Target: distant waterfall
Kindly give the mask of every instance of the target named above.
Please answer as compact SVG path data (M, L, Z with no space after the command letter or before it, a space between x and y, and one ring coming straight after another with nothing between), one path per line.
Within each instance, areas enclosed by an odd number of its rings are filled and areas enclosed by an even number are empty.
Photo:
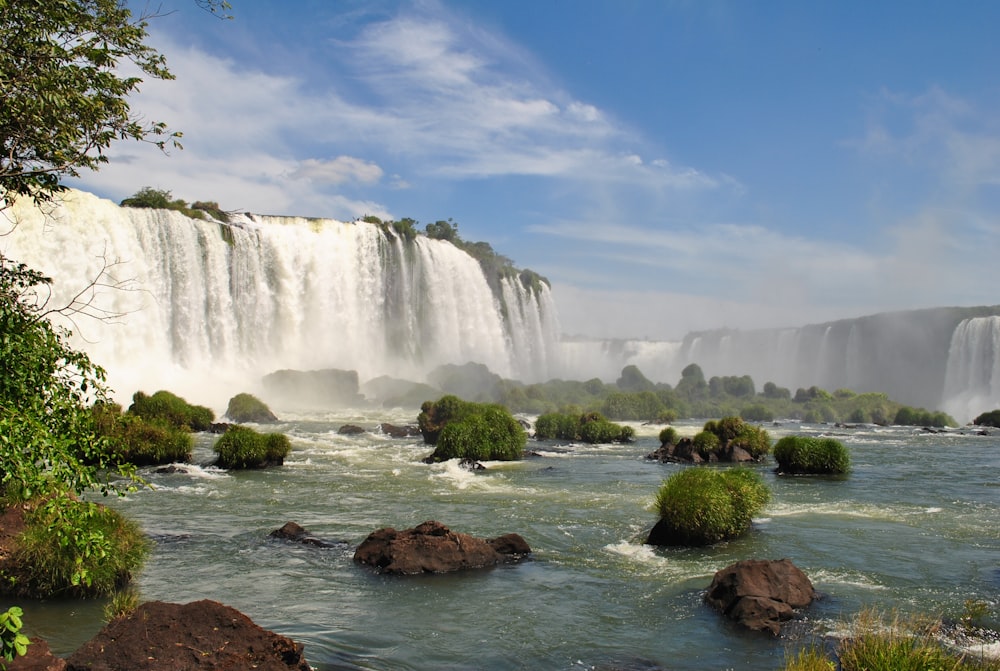
M1000 316L989 316L963 320L954 331L949 349L945 385L945 406L947 411L957 416L967 416L970 420L982 412L1000 408Z
M252 389L262 375L280 368L357 370L361 381L382 375L420 381L439 364L479 362L504 377L533 381L548 379L557 358L559 324L548 286L525 288L517 278L501 280L501 296L492 292L477 261L451 244L419 236L409 242L372 224L270 216L239 216L232 226L191 219L173 211L124 208L86 193L72 191L43 212L23 202L1 214L17 228L0 241L5 256L45 272L55 280L52 305L60 305L96 277L107 261L111 277L133 280L128 291L97 287L96 305L124 315L116 324L77 319L75 343L108 370L112 387L126 400L134 390L169 389L202 403L219 405L236 392Z

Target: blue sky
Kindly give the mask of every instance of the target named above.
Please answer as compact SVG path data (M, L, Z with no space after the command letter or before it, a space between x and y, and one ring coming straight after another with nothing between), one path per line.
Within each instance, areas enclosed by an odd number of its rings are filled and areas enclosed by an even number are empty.
M551 279L564 333L673 340L694 329L792 326L888 310L1000 303L1000 39L1000 4L991 2L605 1L393 2L233 0L233 20L219 21L186 0L169 0L150 25L151 43L164 53L177 80L144 83L132 109L183 132L184 150L164 155L143 144L120 144L102 172L84 176L76 185L117 201L150 184L187 200L217 200L225 209L350 219L366 214L430 222L453 217L464 239L488 241L495 250Z

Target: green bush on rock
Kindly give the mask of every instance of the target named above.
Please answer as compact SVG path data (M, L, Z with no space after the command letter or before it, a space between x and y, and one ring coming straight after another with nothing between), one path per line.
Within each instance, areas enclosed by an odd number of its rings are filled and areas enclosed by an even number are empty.
M128 412L149 421L156 420L163 420L179 428L183 428L190 431L205 431L209 430L214 419L214 414L210 408L190 404L182 398L168 391L161 390L150 396L141 391L137 391L133 396L133 404L129 407Z
M788 474L823 474L836 475L846 473L849 469L849 455L843 444L834 439L803 436L785 436L778 441L774 448L773 455L778 464L777 472Z
M979 426L987 426L1000 428L1000 409L998 409L982 413L973 420L973 424Z
M25 513L25 529L19 537L5 574L10 583L4 589L18 596L33 598L105 596L129 582L133 573L141 567L148 553L148 541L137 525L113 509L90 502L73 501L68 503L53 499Z
M458 420L448 422L439 433L435 450L428 461L437 462L452 459L487 460L517 460L522 457L527 436L521 424L502 406L490 404L472 404L468 414Z
M581 441L593 444L619 442L631 442L634 438L634 429L629 426L621 425L608 421L601 413L591 412L578 415L566 413L550 413L540 416L535 422L535 438L542 440L555 439L560 440Z
M249 427L232 424L216 442L213 449L218 456L217 465L222 468L231 469L258 469L274 466L282 465L291 448L289 439L284 434L276 433L262 434Z
M137 466L156 465L179 462L190 462L192 455L193 439L189 432L161 419L147 421L141 417L131 414L122 414L120 405L113 403L100 403L93 406L92 411L97 433L109 440L115 455L119 461Z
M230 399L225 415L233 422L242 423L246 422L259 423L272 423L279 420L265 403L249 393L240 393Z
M734 538L746 532L750 527L753 516L759 513L770 499L770 492L758 474L750 469L740 467L723 470L704 468L688 468L668 478L657 492L655 506L660 518L647 539L647 544L660 545L703 546Z

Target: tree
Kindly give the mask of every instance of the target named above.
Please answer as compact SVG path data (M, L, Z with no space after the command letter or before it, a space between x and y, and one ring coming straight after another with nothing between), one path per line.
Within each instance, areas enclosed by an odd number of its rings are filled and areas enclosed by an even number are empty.
M0 130L0 193L7 201L23 195L42 203L64 188L59 179L78 175L82 169L97 169L108 160L105 152L116 138L149 141L163 149L171 142L176 145L181 133L170 132L164 122L148 121L133 112L127 99L143 81L140 77L123 75L121 67L131 61L143 75L159 79L173 79L162 55L145 43L148 16L135 17L119 0L48 0L44 2L0 0ZM208 2L207 7L222 7L219 2Z

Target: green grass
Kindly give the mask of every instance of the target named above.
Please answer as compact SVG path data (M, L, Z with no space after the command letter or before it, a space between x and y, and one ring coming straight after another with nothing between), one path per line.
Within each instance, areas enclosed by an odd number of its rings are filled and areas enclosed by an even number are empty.
M35 507L25 518L27 526L18 539L11 563L16 569L12 578L12 592L20 597L47 598L60 596L83 597L108 595L128 583L144 562L149 550L148 541L137 525L113 509L93 503L61 498L56 498Z
M231 425L227 430L216 442L213 449L218 456L217 465L222 468L231 469L257 469L275 465L281 465L291 449L290 441L284 434L276 433L262 434L249 427L238 425Z
M847 473L850 466L849 454L843 444L833 439L802 436L785 436L778 441L774 448L773 455L778 464L778 471L782 473L795 474L818 474L837 475Z
M656 494L655 508L673 537L680 539L686 545L706 545L737 537L749 529L753 516L759 513L770 499L770 492L758 474L748 468L735 468L722 470L700 467L691 467L677 473L666 480Z
M497 405L480 405L475 411L459 420L450 422L444 426L438 437L436 448L431 457L433 461L443 461L456 458L461 459L486 460L517 460L522 458L527 436L522 426L504 407Z
M939 619L918 615L903 616L897 612L885 613L869 608L858 613L848 627L848 634L830 655L813 646L802 649L794 656L786 658L782 671L831 671L835 669L842 671L1000 671L1000 660L974 658L946 648L936 637L942 623Z

